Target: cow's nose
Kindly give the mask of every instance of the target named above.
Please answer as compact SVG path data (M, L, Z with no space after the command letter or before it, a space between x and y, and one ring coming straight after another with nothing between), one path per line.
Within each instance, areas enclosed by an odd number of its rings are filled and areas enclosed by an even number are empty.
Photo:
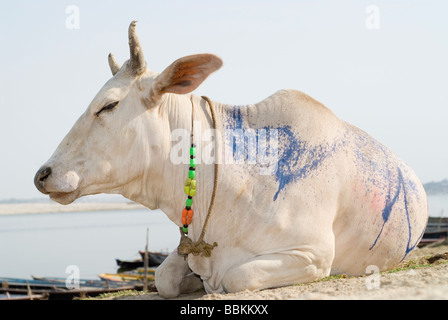
M37 189L41 192L45 194L47 194L48 193L45 188L45 180L50 176L51 172L52 172L51 167L44 167L46 168L41 168L36 174L34 179L34 183Z

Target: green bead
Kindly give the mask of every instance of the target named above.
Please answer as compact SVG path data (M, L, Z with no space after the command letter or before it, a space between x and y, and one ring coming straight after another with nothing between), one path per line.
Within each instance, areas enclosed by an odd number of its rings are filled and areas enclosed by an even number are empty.
M196 159L190 159L190 167L195 167L197 162L196 163Z
M196 148L195 147L191 147L190 150L190 155L196 155Z
M196 192L196 189L190 189L189 194L191 197L195 196Z
M192 205L193 200L191 199L187 199L186 201L186 205L187 207L191 207Z
M190 188L192 189L196 189L197 183L195 179L190 179Z
M191 191L190 186L186 186L185 185L184 190L187 195L191 195L190 194Z
M188 228L184 227L182 227L183 232L187 234L188 234Z
M190 179L194 179L195 177L195 171L191 170L189 172L189 177Z

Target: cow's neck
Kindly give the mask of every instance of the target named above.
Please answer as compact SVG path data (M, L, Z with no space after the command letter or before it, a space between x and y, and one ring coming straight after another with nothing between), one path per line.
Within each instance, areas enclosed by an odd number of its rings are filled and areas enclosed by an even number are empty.
M152 178L145 182L146 197L137 201L152 209L161 209L176 225L181 226L181 216L187 197L184 191L185 181L188 175L189 165L189 154L185 155L181 164L174 163L173 159L178 161L179 142L187 143L187 148L182 150L188 152L190 144L190 136L192 129L192 110L194 110L194 130L195 140L198 145L198 153L196 157L198 163L196 169L197 193L193 199L194 218L189 230L190 237L197 238L201 232L211 199L214 179L214 163L203 154L205 147L213 142L208 134L214 127L209 107L205 100L198 96L192 95L181 95L169 94L164 97L160 110L165 128L170 128L164 134L164 139L167 147L158 169L148 174ZM213 101L213 106L217 119L225 106ZM177 134L184 134L182 141Z

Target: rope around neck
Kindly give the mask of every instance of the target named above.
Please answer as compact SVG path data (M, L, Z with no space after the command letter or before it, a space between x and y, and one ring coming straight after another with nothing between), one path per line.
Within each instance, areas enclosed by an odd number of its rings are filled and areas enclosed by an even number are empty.
M203 257L211 257L211 250L218 245L215 241L212 245L207 243L203 240L205 235L212 212L216 196L216 192L218 183L218 162L216 158L219 153L218 151L217 140L215 136L215 155L214 178L214 182L211 200L206 218L198 241L194 242L184 234L182 227L180 227L181 239L177 250L179 254L184 255L192 254L196 256L200 254ZM207 102L210 107L210 111L214 129L216 134L216 118L212 102L207 96L201 96ZM191 134L193 138L193 136L193 125ZM193 111L192 113L192 125L193 123ZM192 102L192 108L194 108L193 101Z

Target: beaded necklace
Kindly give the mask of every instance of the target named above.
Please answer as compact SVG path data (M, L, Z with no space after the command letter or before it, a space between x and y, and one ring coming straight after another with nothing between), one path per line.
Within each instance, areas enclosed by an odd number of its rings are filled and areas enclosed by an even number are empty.
M213 244L206 243L204 240L205 233L212 213L215 200L218 182L218 160L215 158L214 182L211 200L206 218L200 235L197 242L193 242L188 236L188 227L192 221L194 212L191 208L193 202L193 198L196 194L197 183L196 180L196 146L193 141L193 121L194 109L193 96L191 97L192 109L192 117L190 157L190 165L188 175L188 177L185 182L184 191L187 195L186 205L182 212L182 216L181 220L182 226L180 229L181 233L181 240L177 249L178 253L186 257L188 254L199 255L199 254L204 257L211 257L211 251L218 245L215 241ZM201 96L208 103L214 128L216 132L216 118L212 102L207 96ZM215 154L219 155L217 142L215 142Z
M188 235L188 227L191 223L193 218L194 213L191 208L193 201L193 197L195 196L196 192L197 183L195 178L196 158L195 160L196 154L196 147L194 143L192 143L190 149L190 164L188 176L185 183L184 192L187 194L186 207L183 209L182 214L181 222L183 226L182 229L185 235Z

